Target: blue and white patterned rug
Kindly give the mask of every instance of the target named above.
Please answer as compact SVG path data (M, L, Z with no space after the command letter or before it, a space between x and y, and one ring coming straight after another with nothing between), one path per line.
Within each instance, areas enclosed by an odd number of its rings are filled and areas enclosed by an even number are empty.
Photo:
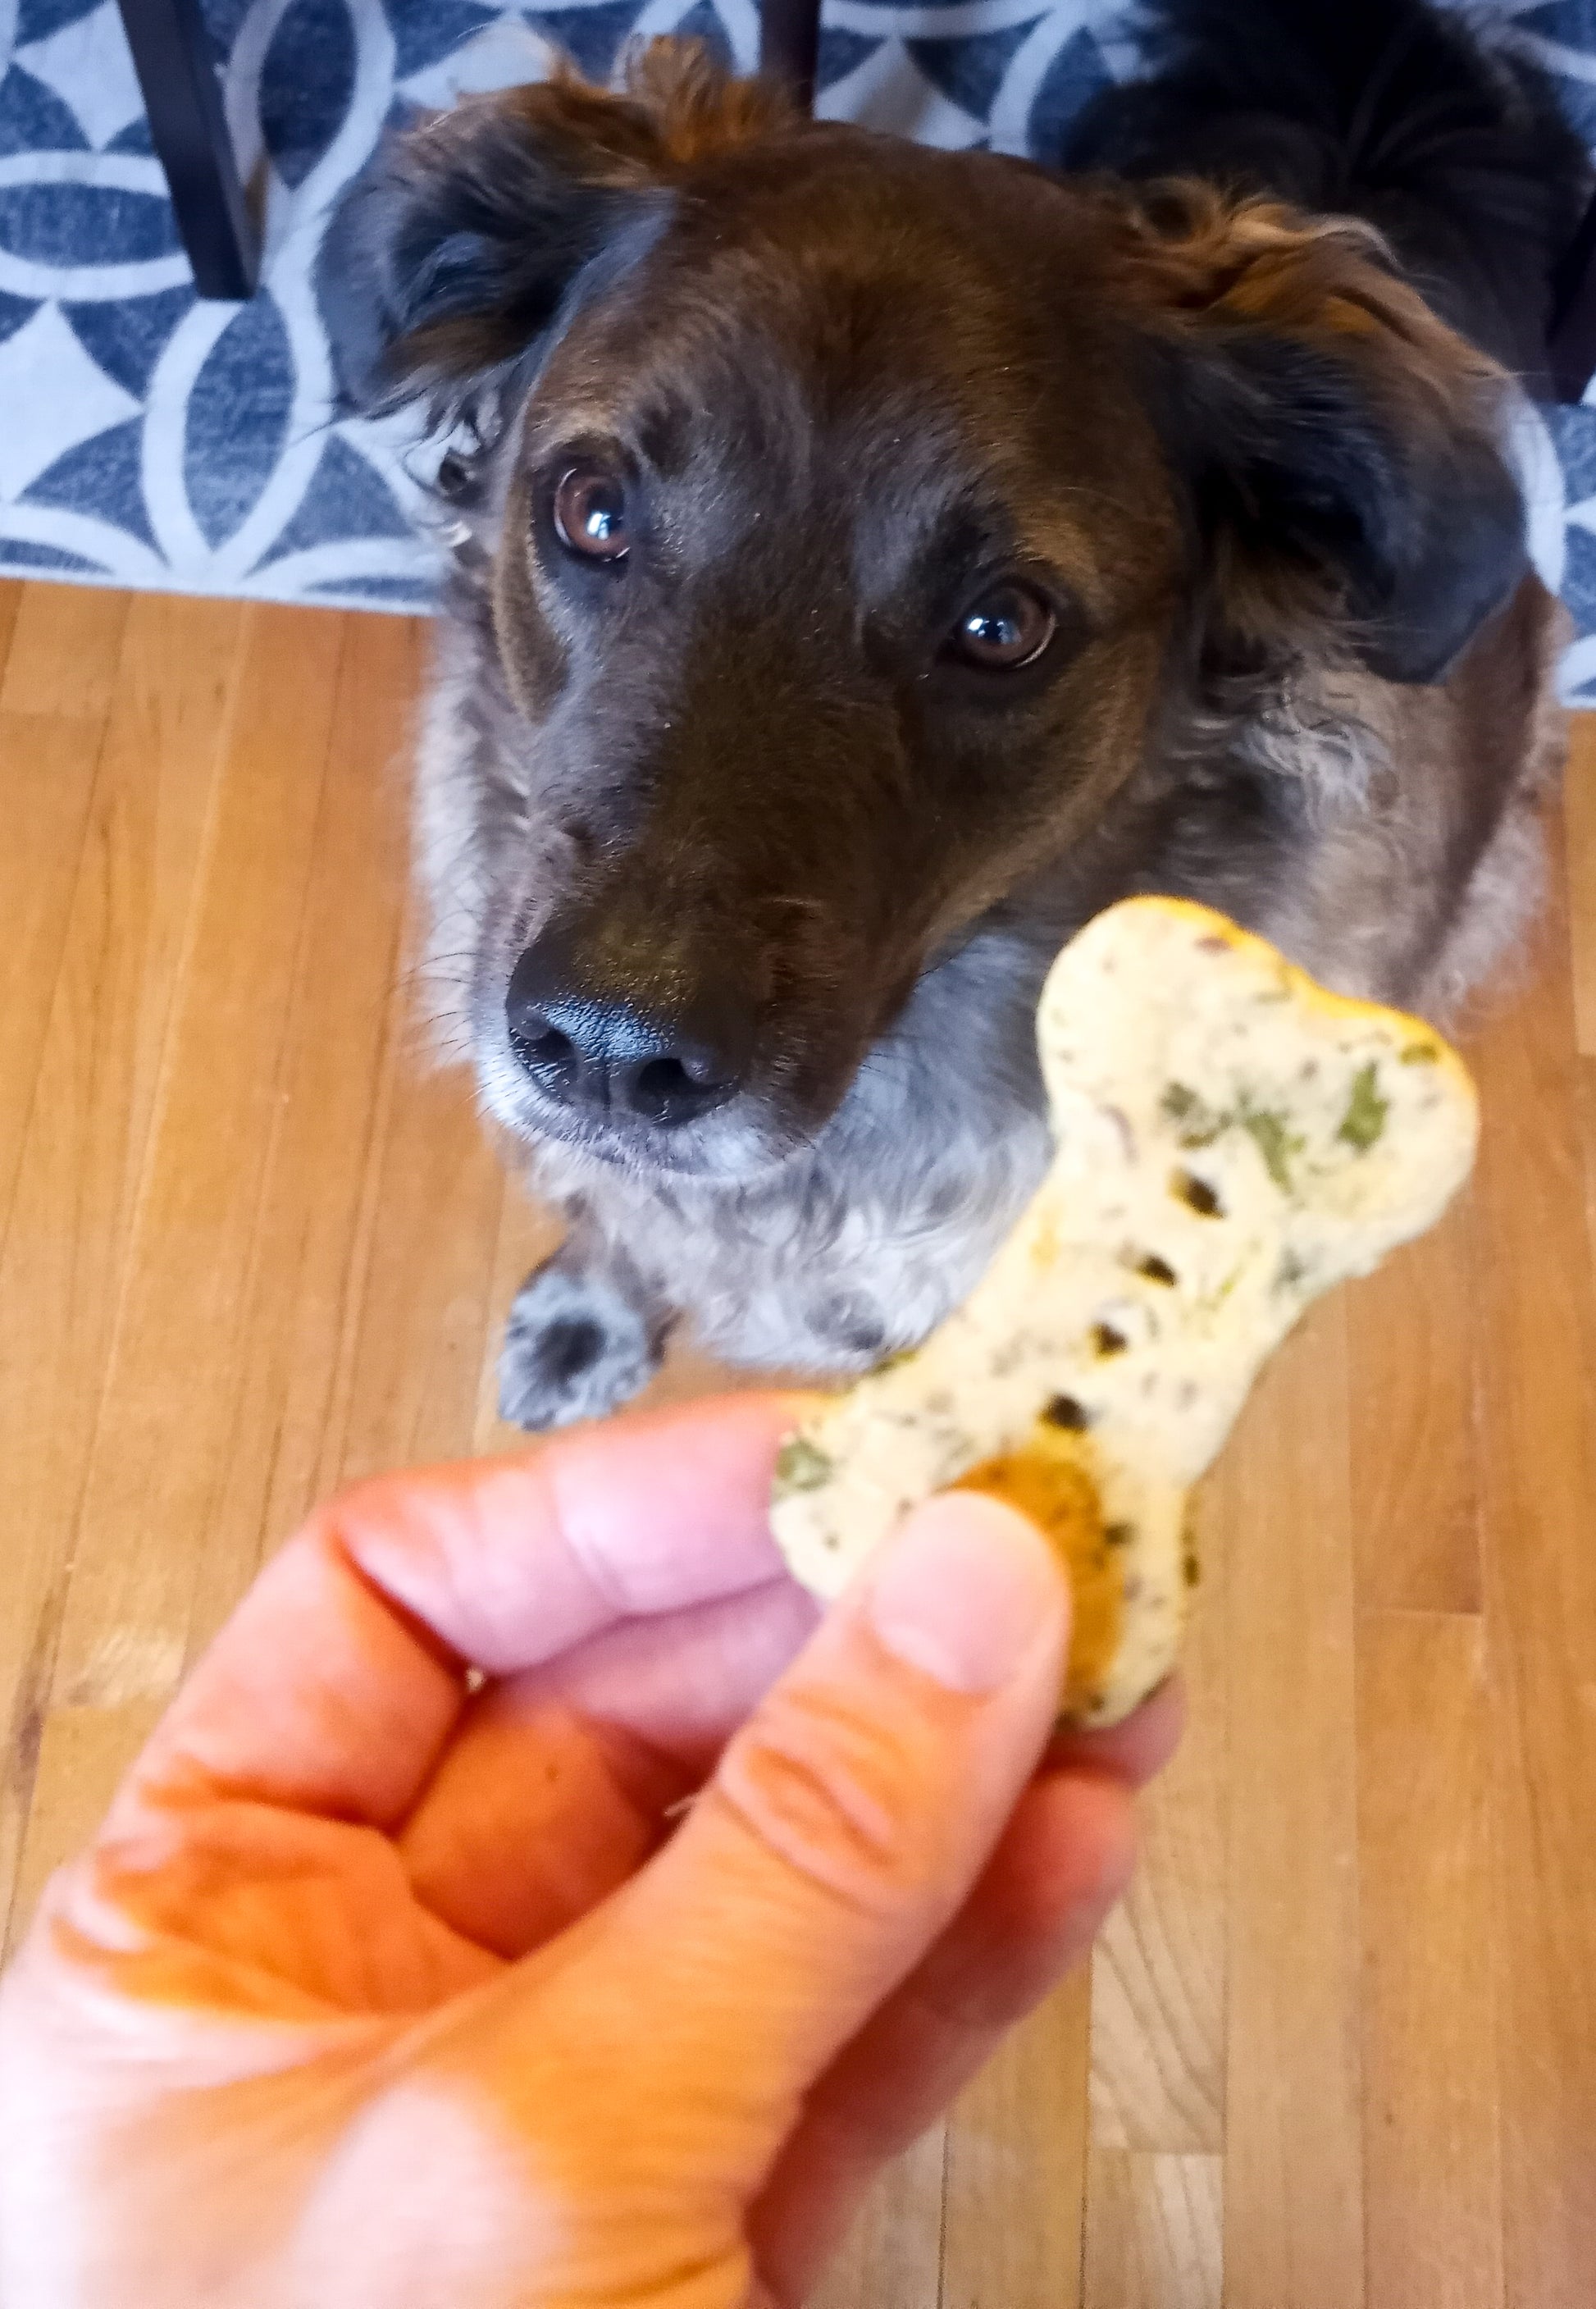
M602 79L628 36L680 30L705 34L747 68L757 48L756 0L591 0L531 12L487 0L206 0L242 173L264 178L267 255L262 291L244 307L196 301L151 149L115 0L0 0L0 569L138 586L409 609L427 606L432 565L405 517L415 494L396 432L328 420L328 357L313 289L314 261L328 208L395 113L541 74L556 47ZM1047 156L1072 110L1134 61L1122 0L826 0L817 109L951 148L981 145ZM1566 666L1568 693L1596 702L1596 408L1549 412L1540 443L1536 558L1568 600L1581 632ZM1571 116L1596 143L1596 0L1497 0L1532 50L1556 73Z

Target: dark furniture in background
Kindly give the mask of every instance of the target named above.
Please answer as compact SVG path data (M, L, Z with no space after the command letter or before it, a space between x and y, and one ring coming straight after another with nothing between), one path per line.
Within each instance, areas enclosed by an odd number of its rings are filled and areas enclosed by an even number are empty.
M146 108L153 147L167 177L179 231L201 298L228 300L247 299L256 285L260 254L259 229L245 196L226 123L214 52L197 0L118 0Z
M761 72L786 82L806 111L813 101L822 0L760 0L760 40L759 65Z
M1557 288L1557 305L1549 341L1548 365L1552 398L1560 402L1578 404L1596 371L1596 201L1593 197L1560 269Z
M201 298L224 300L247 299L256 285L260 257L259 227L241 186L222 104L214 54L198 0L118 0L146 108L153 146L169 186L179 231ZM821 0L762 0L760 69L785 81L807 109L813 99Z
M245 196L225 119L214 56L198 0L118 0L146 106L154 148L168 178L179 229L201 298L231 300L248 298L256 285L260 252L258 226ZM1593 200L1562 268L1548 362L1551 390L1559 402L1578 402L1596 371L1596 203ZM814 93L821 0L761 0L760 69L786 82L807 109Z

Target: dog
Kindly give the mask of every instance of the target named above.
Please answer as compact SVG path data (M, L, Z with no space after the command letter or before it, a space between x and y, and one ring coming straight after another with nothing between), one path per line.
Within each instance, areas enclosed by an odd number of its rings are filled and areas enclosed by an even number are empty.
M1048 1159L1032 1012L1048 962L1081 922L1133 891L1187 895L1225 910L1336 989L1445 1014L1493 965L1534 898L1537 801L1558 765L1560 613L1528 566L1512 430L1545 349L1555 269L1588 195L1586 156L1535 75L1417 0L1168 0L1151 20L1146 76L1100 99L1052 169L982 151L946 153L798 116L776 87L726 76L693 47L652 45L608 93L569 75L462 105L392 137L347 197L325 243L324 290L349 408L417 411L441 454L434 489L452 546L420 752L418 852L433 905L432 976L473 1058L483 1105L570 1232L515 1300L500 1368L504 1415L533 1430L606 1413L644 1386L679 1320L732 1362L841 1375L914 1345L970 1290Z

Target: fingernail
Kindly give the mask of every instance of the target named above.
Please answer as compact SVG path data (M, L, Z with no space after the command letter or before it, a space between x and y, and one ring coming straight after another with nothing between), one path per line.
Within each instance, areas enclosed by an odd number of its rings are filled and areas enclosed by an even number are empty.
M1063 1583L1044 1540L1020 1515L997 1502L976 1496L944 1494L914 1510L875 1564L866 1601L868 1615L880 1642L894 1655L951 1689L972 1694L989 1692L1006 1681L1048 1631L1057 1631L1065 1609Z

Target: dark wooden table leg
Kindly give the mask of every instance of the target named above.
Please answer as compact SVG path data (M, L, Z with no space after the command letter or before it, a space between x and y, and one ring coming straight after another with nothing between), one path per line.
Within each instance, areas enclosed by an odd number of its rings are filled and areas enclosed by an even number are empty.
M254 294L261 254L258 231L246 203L226 123L213 52L197 0L118 0L146 108L154 148L168 183L179 231L201 298L240 301Z
M1596 199L1593 195L1554 280L1554 312L1549 337L1548 366L1553 398L1566 403L1578 403L1596 370Z
M761 72L785 82L798 101L807 110L813 103L819 34L820 0L761 0L759 65Z

